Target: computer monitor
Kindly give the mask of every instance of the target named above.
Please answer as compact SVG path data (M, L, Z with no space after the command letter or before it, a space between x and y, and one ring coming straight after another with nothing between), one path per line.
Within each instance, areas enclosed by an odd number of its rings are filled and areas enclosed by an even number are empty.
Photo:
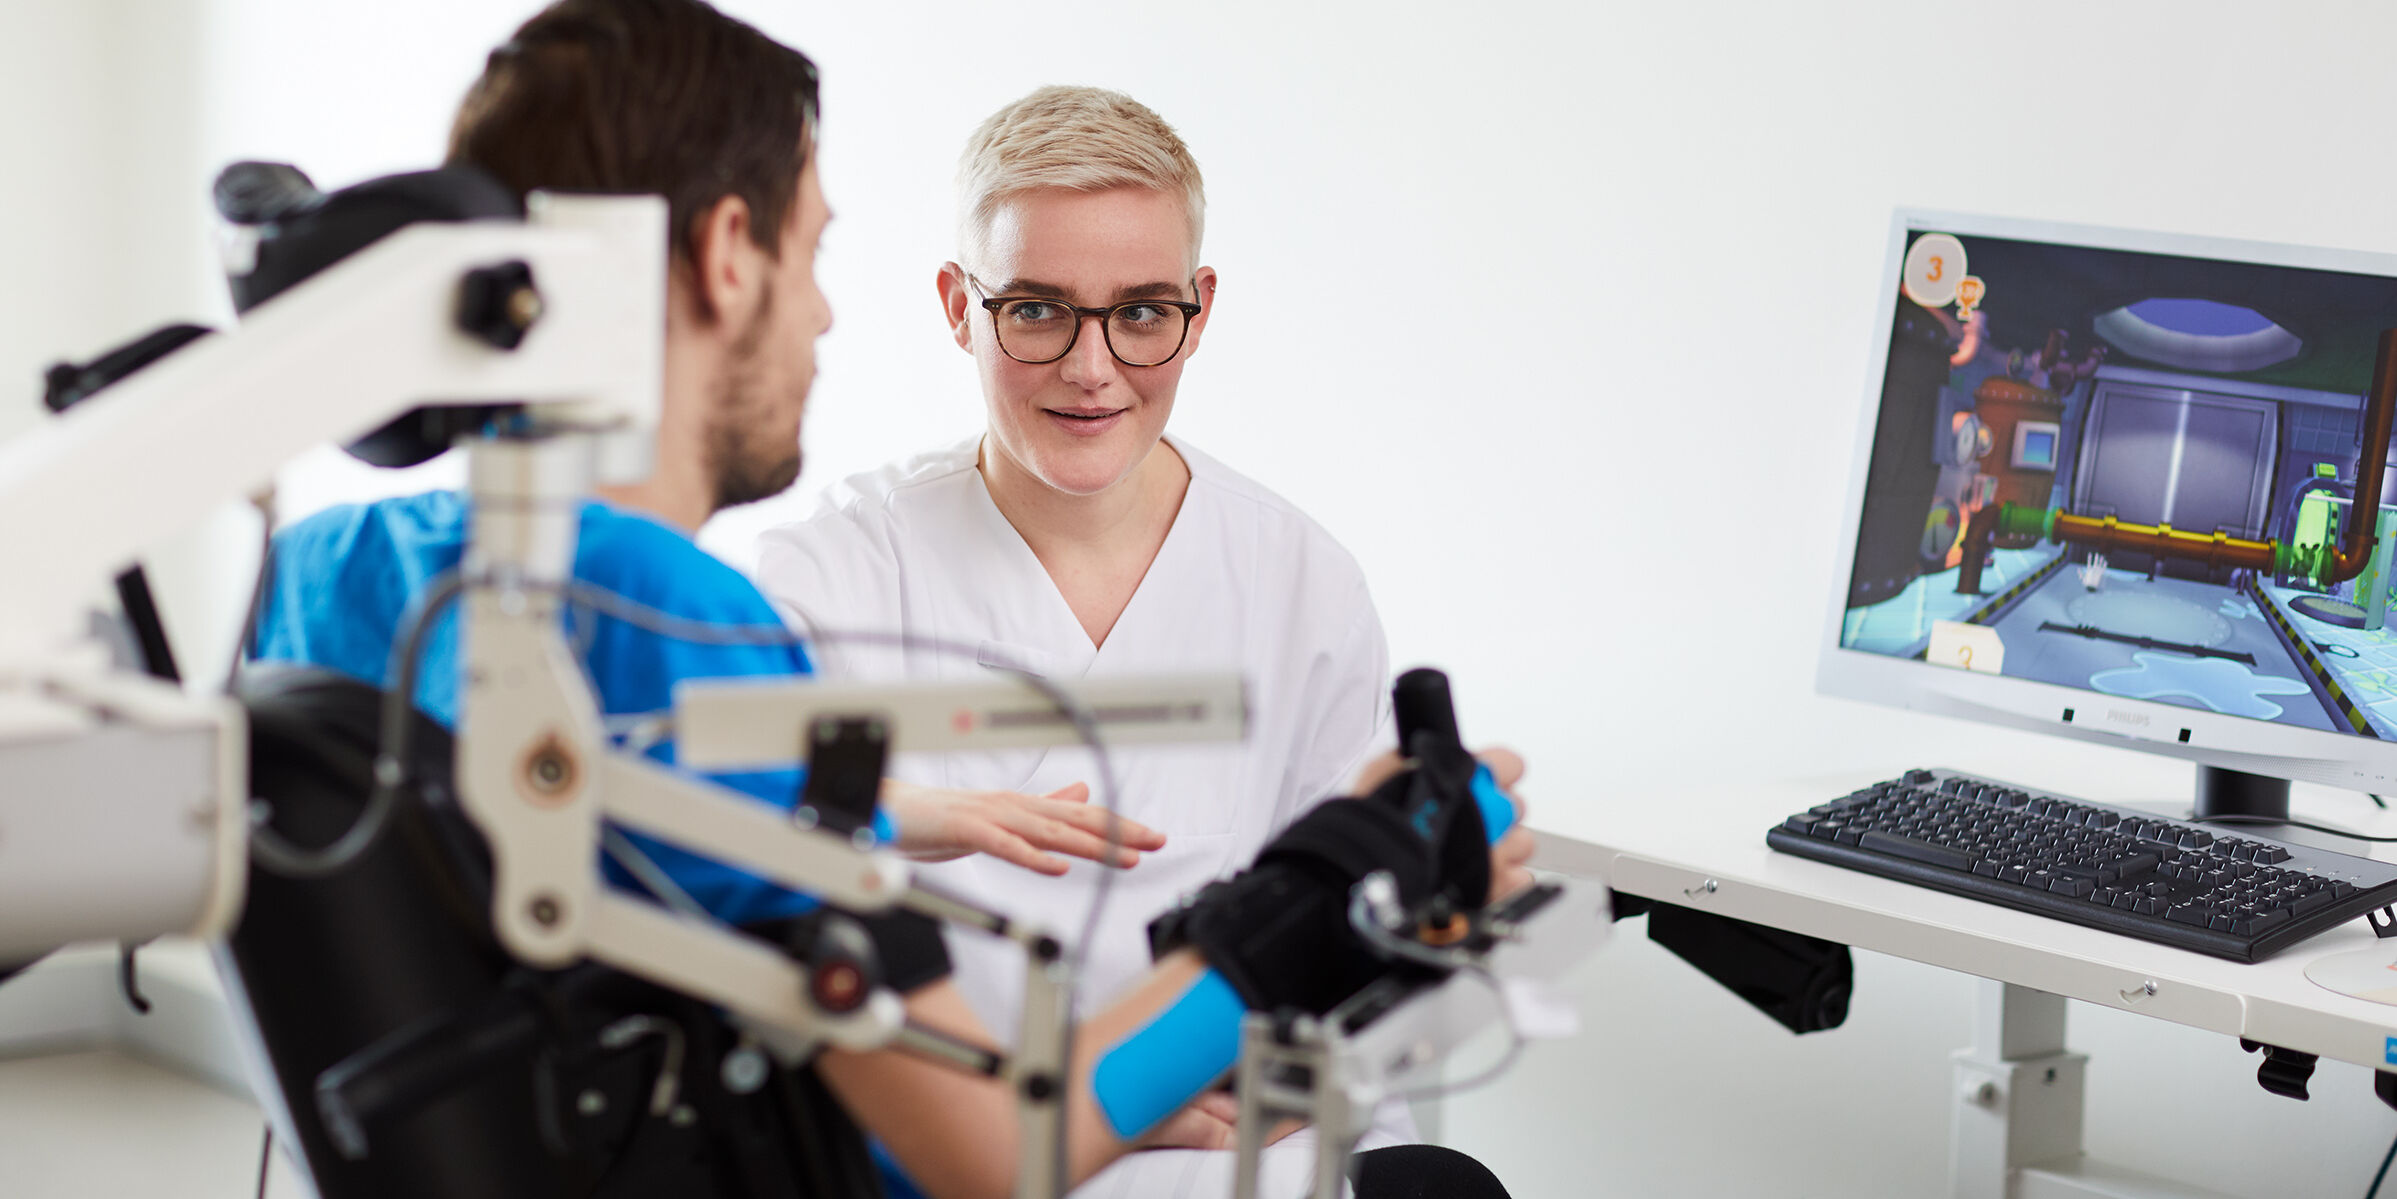
M2397 613L2391 613L2392 548L2397 548L2397 466L2386 445L2396 405L2397 257L1958 215L1898 212L1890 231L1866 406L1847 509L1847 550L1817 676L1824 693L2135 748L2197 761L2201 812L2286 815L2287 779L2304 779L2370 793L2397 787Z

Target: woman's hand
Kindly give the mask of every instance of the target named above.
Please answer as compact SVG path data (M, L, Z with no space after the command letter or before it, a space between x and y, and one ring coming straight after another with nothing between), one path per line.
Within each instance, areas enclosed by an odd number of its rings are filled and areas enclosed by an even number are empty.
M1058 853L1098 861L1107 853L1107 812L1089 803L1089 786L1076 782L1042 797L1003 791L954 790L884 779L879 800L897 825L896 849L918 861L946 861L979 851L1051 877L1066 873L1068 864ZM1141 851L1153 851L1165 845L1164 835L1136 822L1122 818L1116 865L1128 868L1138 863Z
M1142 1136L1136 1144L1141 1149L1179 1148L1231 1150L1237 1147L1238 1099L1228 1091L1217 1089L1203 1092L1182 1109ZM1268 1128L1263 1144L1269 1147L1306 1126L1305 1120L1285 1119Z
M1195 1097L1190 1103L1138 1138L1136 1147L1142 1149L1178 1148L1220 1150L1235 1148L1238 1101L1227 1092L1212 1089Z

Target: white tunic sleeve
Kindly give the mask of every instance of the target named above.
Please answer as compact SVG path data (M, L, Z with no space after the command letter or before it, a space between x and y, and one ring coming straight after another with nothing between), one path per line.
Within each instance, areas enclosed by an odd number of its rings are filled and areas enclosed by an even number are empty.
M831 679L882 678L896 655L887 649L841 641L821 634L849 632L899 632L904 628L898 559L887 521L853 510L774 528L761 535L757 579L760 589L809 640L809 649L820 673Z

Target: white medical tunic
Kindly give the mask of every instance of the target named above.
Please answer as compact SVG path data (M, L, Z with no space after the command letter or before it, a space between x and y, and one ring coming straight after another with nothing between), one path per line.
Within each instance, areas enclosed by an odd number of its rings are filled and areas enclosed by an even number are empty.
M1323 798L1343 793L1366 758L1392 744L1386 642L1359 567L1328 533L1285 501L1172 437L1192 476L1177 517L1148 572L1102 645L1095 647L1046 570L994 503L977 468L980 436L855 477L828 491L816 516L768 531L760 547L759 585L806 630L822 677L855 681L974 681L995 664L1065 679L1235 669L1248 681L1249 737L1239 745L1110 748L1121 814L1165 833L1167 845L1111 879L1076 997L1079 1012L1096 1012L1147 970L1146 924L1191 891L1246 865L1272 834ZM1101 870L1077 858L1064 879L1052 879L984 855L921 868L928 882L1056 932L1071 945L1082 935ZM1090 751L1077 747L964 755L898 755L890 773L924 785L1042 795L1077 781L1102 786ZM1024 959L1014 944L952 928L948 937L958 987L994 1035L1012 1044L1018 1031ZM1128 1156L1076 1195L1227 1195L1232 1154L1157 1150ZM1267 1151L1271 1193L1298 1192L1313 1160L1312 1133L1298 1133ZM1386 1104L1360 1149L1414 1139L1403 1104ZM895 633L952 644L956 653L842 642L840 632Z

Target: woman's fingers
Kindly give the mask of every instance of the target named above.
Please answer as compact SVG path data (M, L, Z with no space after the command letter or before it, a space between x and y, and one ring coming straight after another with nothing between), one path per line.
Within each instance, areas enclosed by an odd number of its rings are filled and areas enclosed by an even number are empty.
M1201 1093L1190 1102L1190 1108L1209 1114L1227 1123L1236 1121L1239 1114L1239 1100L1227 1091L1210 1089Z
M1492 847L1492 874L1490 898L1494 901L1531 884L1535 880L1527 865L1536 851L1536 840L1528 830L1518 825Z
M1105 860L1108 850L1108 841L1102 834L1086 830L1060 820L1054 820L1029 813L1017 813L1012 822L1015 833L1041 848L1096 861ZM1127 843L1116 846L1114 862L1119 867L1128 867L1138 864L1140 852Z
M1476 755L1491 771L1495 779L1502 788L1511 788L1521 779L1526 767L1522 757L1510 749L1502 747L1493 747L1478 751Z
M1051 798L1027 807L1046 817L1104 839L1107 832L1108 812L1085 803ZM1121 842L1124 846L1138 850L1155 850L1166 845L1166 836L1142 823L1118 816L1117 820Z
M1236 1143L1232 1118L1221 1116L1194 1104L1183 1108L1138 1139L1138 1145L1149 1148L1185 1148L1219 1150L1232 1148Z
M1063 876L1070 866L1062 859L1042 851L1023 838L995 824L981 825L972 837L976 850L1045 875Z

